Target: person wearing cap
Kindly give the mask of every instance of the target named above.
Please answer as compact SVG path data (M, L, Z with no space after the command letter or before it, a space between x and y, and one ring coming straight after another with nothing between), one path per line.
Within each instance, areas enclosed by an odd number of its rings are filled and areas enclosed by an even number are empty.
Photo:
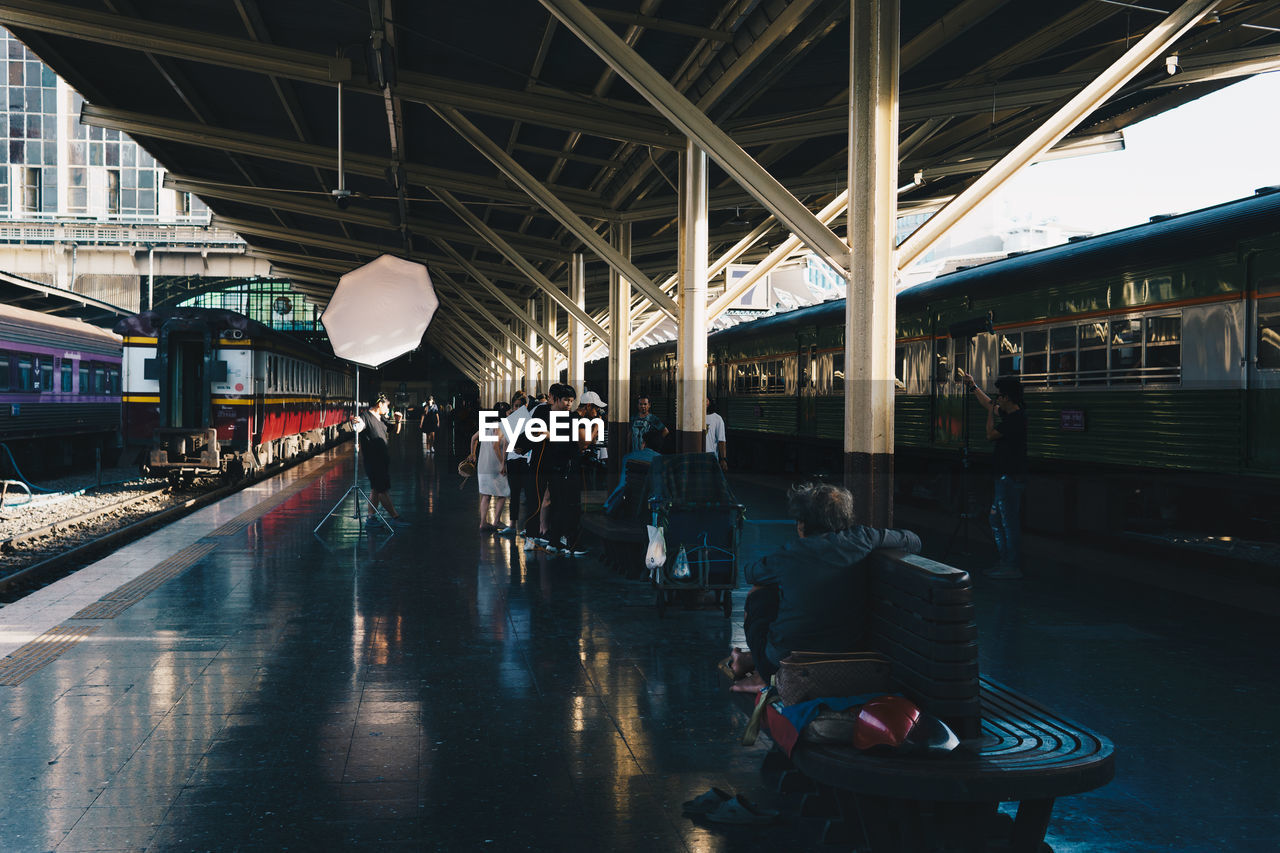
M587 440L583 445L582 454L583 480L591 482L591 488L595 488L596 477L603 463L599 458L599 448ZM579 417L590 420L598 418L603 419L603 410L608 406L597 392L589 390L584 392L579 401L577 413Z
M364 466L370 485L368 523L378 522L376 507L381 506L387 511L394 526L404 526L408 523L401 520L390 495L391 482L389 470L390 458L388 443L388 425L396 434L400 431L402 424L401 414L397 413L388 424L387 420L390 414L390 401L385 395L379 394L373 405L361 414L352 416L351 425L362 445Z

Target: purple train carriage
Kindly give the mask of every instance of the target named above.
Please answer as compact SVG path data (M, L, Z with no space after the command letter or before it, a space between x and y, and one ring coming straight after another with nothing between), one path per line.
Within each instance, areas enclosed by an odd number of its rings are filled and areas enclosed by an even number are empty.
M25 476L50 472L72 465L90 465L100 450L104 464L113 464L119 452L122 337L79 320L67 319L20 308L0 305L0 440L8 446ZM0 451L0 469L11 475L8 457Z

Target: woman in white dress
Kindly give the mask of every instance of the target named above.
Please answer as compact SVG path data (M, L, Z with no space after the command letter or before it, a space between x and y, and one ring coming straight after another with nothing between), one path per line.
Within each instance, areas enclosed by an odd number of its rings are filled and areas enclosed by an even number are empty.
M478 430L471 439L471 459L475 462L478 487L480 495L480 532L495 532L499 527L490 521L490 506L492 502L494 522L500 520L510 489L506 474L506 440L500 431L498 442L480 442ZM499 421L509 410L509 405L500 403L497 410Z

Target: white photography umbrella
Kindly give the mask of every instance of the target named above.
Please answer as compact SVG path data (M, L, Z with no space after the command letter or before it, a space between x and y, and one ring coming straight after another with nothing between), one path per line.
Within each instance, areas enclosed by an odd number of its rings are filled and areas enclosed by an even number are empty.
M342 276L327 307L320 317L336 356L358 364L375 368L417 348L439 304L427 269L424 265L388 255L382 256ZM355 444L356 463L355 482L315 529L321 527L353 491L367 503L369 498L358 488L359 466L359 440ZM359 369L356 373L356 402L359 406ZM360 501L356 500L356 518L360 516ZM375 512L382 518L381 510L375 507Z
M375 368L417 348L438 306L438 301L427 269L424 265L383 254L373 261L342 276L332 297L321 318L336 355L349 361Z

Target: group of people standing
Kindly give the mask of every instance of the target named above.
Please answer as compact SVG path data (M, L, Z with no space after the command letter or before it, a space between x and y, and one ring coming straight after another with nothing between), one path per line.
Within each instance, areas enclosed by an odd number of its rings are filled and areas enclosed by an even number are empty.
M550 386L548 394L532 401L522 390L514 393L509 404L500 402L495 411L502 423L495 441L483 441L479 429L472 435L470 459L475 462L480 501L480 531L511 537L523 535L526 549L582 557L588 552L579 545L583 465L591 454L592 437L584 423L600 417L606 405L597 393L588 390L579 402L574 387L559 382ZM549 436L557 413L568 414L569 440L554 440ZM541 422L543 437L534 437L539 431L529 429L529 421ZM508 510L508 523L500 527L504 504Z
M504 424L493 441L482 441L479 429L471 433L468 460L475 465L480 496L480 530L506 536L524 535L526 550L539 549L574 556L586 555L579 543L583 467L591 453L592 436L579 427L582 421L600 418L607 405L595 391L587 391L579 403L574 387L558 382L532 401L522 390L514 393L509 404L502 401L495 411ZM1016 376L999 377L993 395L978 388L973 377L960 370L959 377L987 411L986 436L993 444L994 493L989 518L999 560L987 576L997 578L1021 578L1021 512L1027 473L1027 424L1022 385ZM368 411L352 418L352 428L361 435L365 469L370 481L369 521L404 525L390 496L388 432L400 432L403 416L391 413L388 397L380 394ZM626 460L650 461L664 451L670 431L652 409L648 396L640 396L630 426L630 451L622 462L623 480L605 502L606 513L615 510L624 491ZM707 398L704 452L715 454L723 471L728 471L725 422ZM419 421L425 453L433 454L443 429L443 414L432 397L424 406ZM531 438L528 420L540 421L547 436L556 412L571 413L571 441ZM503 508L508 509L508 523L501 524Z

